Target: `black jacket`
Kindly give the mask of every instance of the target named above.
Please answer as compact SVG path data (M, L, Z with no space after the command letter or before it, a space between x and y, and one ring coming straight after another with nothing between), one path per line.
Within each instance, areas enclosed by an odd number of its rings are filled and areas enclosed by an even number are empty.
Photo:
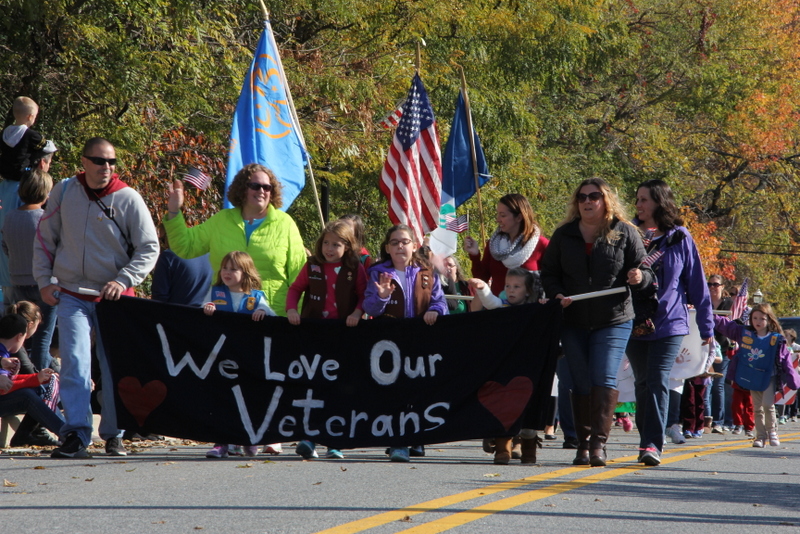
M617 231L619 236L612 244L600 238L594 244L590 255L586 254L585 243L579 228L579 220L575 220L560 227L555 231L545 252L541 265L541 277L547 297L554 298L558 293L568 296L618 287L627 287L627 271L637 267L642 270L643 281L632 289L638 290L649 286L655 277L649 268L638 267L646 255L641 236L634 226L615 220L612 225L612 230ZM574 302L564 310L564 326L594 329L620 324L634 318L630 289L626 292Z

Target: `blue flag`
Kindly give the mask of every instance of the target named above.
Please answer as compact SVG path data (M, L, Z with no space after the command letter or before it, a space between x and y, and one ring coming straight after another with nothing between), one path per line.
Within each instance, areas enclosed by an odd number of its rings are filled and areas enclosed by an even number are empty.
M460 92L455 113L446 147L442 164L443 179L441 204L445 205L449 199L454 199L454 207L460 206L476 193L476 187L473 168L468 128L466 104L462 93ZM490 178L483 151L477 133L473 132L480 186L483 186Z
M227 198L227 189L235 176L241 168L250 163L259 163L272 170L282 185L283 209L287 210L305 185L305 166L307 162L307 154L302 136L293 111L291 98L277 47L268 21L265 21L265 29L258 43L253 60L245 77L234 117L231 131L224 204L226 208L232 207Z

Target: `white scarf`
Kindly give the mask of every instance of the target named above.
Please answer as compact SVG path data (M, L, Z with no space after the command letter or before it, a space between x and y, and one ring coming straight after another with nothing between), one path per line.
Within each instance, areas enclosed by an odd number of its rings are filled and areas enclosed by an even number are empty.
M519 267L529 259L537 244L540 236L540 231L537 227L534 234L525 244L521 242L523 236L520 234L511 244L507 234L501 232L497 228L490 239L489 245L492 257L498 261L500 261L509 269Z

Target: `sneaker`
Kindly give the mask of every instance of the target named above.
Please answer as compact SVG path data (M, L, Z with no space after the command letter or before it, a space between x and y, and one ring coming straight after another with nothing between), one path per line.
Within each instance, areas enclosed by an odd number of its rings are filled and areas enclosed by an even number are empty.
M249 457L254 457L258 455L259 450L259 446L258 445L254 445L252 446L244 446L242 447L243 451L243 455Z
M769 442L770 446L779 446L780 442L778 436L776 432L772 431L773 432L769 432Z
M63 445L54 449L51 454L51 458L89 458L91 457L76 432L70 432L66 437Z
M625 417L621 418L621 424L623 431L627 433L631 431L633 427L633 424L629 417L625 416Z
M725 432L724 428L720 425L713 425L712 428L712 433L724 434Z
M215 444L213 448L206 452L206 458L224 458L228 457L228 451L229 447L225 444Z
M389 454L391 462L410 462L409 451L407 447L392 447Z
M743 426L741 425L737 425L733 428L732 433L732 434L737 435L739 435L743 433Z
M686 439L689 439L694 438L694 434L690 431L689 430L685 430L683 434Z
M338 449L328 448L326 455L327 458L334 459L343 459L344 457L343 453L339 450Z
M696 439L699 439L703 437L704 431L702 430L698 431L697 431L692 434L692 437Z
M687 443L681 431L681 428L679 424L673 424L672 426L668 427L666 431L666 435L670 438L673 444L682 444Z
M318 453L316 452L315 445L313 442L306 440L302 440L296 445L295 453L301 456L307 460L315 458L318 458Z
M274 444L269 444L264 447L263 453L273 455L279 455L282 451L282 447L281 443L276 443Z
M754 437L754 432L751 428L750 430L746 430L745 433L746 436L751 438Z
M779 424L783 425L787 423L787 417L785 416L781 416L778 420L778 424Z
M761 439L757 439L753 441L753 445L751 445L755 448L764 448L764 441Z
M121 438L115 437L106 441L105 450L107 455L114 456L127 456L127 452L122 442Z
M640 453L639 460L642 464L643 463L648 466L658 466L661 462L660 455L657 449L653 448L648 448Z
M409 455L415 457L424 457L425 455L425 450L424 445L420 445L418 446L413 446L409 448Z
M244 456L244 453L243 446L239 445L229 445L228 448L228 455L233 456Z

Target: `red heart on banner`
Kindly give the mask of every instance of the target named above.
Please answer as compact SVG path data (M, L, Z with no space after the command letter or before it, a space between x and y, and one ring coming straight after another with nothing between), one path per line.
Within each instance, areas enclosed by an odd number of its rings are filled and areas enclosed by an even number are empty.
M159 406L166 399L167 390L166 385L159 380L150 381L143 387L138 378L129 376L121 379L118 384L118 391L125 407L135 418L139 426L143 426L144 422L153 410Z
M522 414L533 392L533 386L530 378L519 376L514 378L505 386L497 382L491 381L484 384L478 391L478 398L481 404L500 421L506 431L513 425Z

